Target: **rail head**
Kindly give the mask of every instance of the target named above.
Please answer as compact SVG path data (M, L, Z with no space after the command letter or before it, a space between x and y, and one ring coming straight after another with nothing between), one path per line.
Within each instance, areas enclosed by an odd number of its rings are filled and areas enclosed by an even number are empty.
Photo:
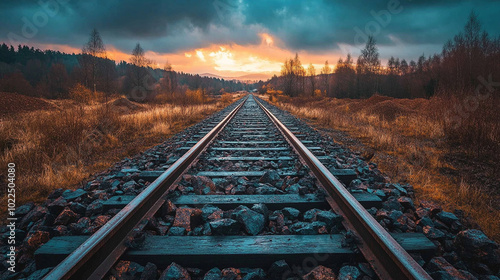
M364 208L347 190L342 184L306 147L289 129L256 98L255 99L257 103L279 129L294 149L309 167L313 173L320 182L337 206L336 208L349 218L346 222L347 227L351 228L362 238L363 242L359 247L360 250L376 272L380 279L432 279L428 274L401 246Z
M152 216L161 206L164 201L164 196L171 190L172 186L184 172L198 157L230 121L242 107L247 100L248 96L242 98L239 104L219 123L159 177L153 182L118 213L95 233L91 236L42 279L101 279L124 252L127 248L124 242L129 235L131 231L135 228L145 219Z

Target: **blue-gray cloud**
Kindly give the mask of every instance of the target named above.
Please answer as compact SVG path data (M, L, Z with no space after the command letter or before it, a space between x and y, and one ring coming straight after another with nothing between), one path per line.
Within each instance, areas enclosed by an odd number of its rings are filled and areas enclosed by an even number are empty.
M297 51L323 52L338 49L340 44L350 45L361 42L359 32L368 33L375 31L376 38L380 46L393 46L397 43L411 45L441 45L461 30L467 19L468 14L474 9L486 30L494 36L498 36L500 0L445 0L437 1L427 0L339 1L318 0L314 1L282 0L268 1L264 0L166 1L152 1L113 0L107 1L37 0L5 0L0 3L0 40L9 43L12 38L26 44L31 42L65 44L78 47L84 44L91 29L95 27L101 32L105 43L112 44L125 51L132 49L136 42L140 42L147 49L159 52L173 52L188 48L197 48L219 43L255 44L259 42L259 33L267 32L279 38L285 48ZM390 13L388 6L393 5L398 12ZM380 14L381 21L376 20Z

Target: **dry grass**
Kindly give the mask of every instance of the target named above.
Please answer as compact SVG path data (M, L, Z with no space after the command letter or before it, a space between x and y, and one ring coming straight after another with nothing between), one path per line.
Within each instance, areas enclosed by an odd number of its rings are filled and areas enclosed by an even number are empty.
M50 192L58 188L76 188L80 182L94 173L104 170L123 158L128 157L166 140L167 138L226 106L232 100L225 100L226 103L220 102L199 103L194 105L181 105L161 104L153 105L130 103L121 99L111 101L106 104L76 105L61 110L37 111L0 120L0 166L4 166L0 180L3 184L6 179L4 172L9 161L17 165L16 178L17 205L30 201L43 201ZM5 200L4 193L1 200Z
M500 242L500 211L498 203L500 196L495 184L490 185L470 178L465 174L474 172L474 167L465 168L445 158L451 153L460 154L460 161L466 161L470 158L478 159L493 166L496 161L490 158L499 144L499 134L482 134L484 144L475 142L473 136L465 137L469 135L477 135L477 131L498 131L500 123L475 119L472 114L462 122L463 126L454 127L453 134L450 134L450 125L443 121L444 113L452 106L449 99L436 98L429 100L418 99L414 100L399 100L376 96L366 100L332 99L295 100L274 95L273 103L297 116L311 120L317 126L345 132L351 137L359 139L363 145L353 144L351 140L345 143L353 149L364 149L376 154L370 161L378 163L379 167L395 181L408 182L414 186L419 200L430 200L438 202L447 210L462 209L493 239ZM491 177L498 184L498 172L491 172L482 175ZM484 108L476 113L482 118L495 110L486 112ZM483 153L478 153L477 145L486 145ZM473 131L467 131L475 126Z

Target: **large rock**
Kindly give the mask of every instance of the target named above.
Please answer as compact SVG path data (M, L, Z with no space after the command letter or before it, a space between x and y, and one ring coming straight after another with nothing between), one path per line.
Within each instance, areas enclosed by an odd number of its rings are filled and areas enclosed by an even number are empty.
M320 265L315 268L305 275L303 277L304 280L331 280L336 279L335 274L332 269L325 267ZM352 278L355 279L357 278Z
M32 202L29 202L19 207L15 210L15 217L17 217L18 218L23 216L30 212L34 207L36 205Z
M74 191L70 190L67 190L62 193L62 196L65 200L70 201L74 200L78 198L82 198L86 196L87 194L87 192L82 189L78 189Z
M24 243L27 247L29 250L34 251L40 247L40 246L49 241L50 237L50 236L49 232L43 231L37 231L35 232L30 234L25 238Z
M401 196L403 197L399 197L397 201L406 209L414 209L414 204L412 199L406 196Z
M238 206L234 211L231 216L231 218L237 220L243 225L246 232L251 235L256 235L262 231L264 227L265 223L265 219L264 215L252 210L245 206Z
M226 268L221 271L222 277L223 280L240 280L241 278L240 273L241 275L241 271L239 269L235 268Z
M500 259L499 248L498 244L488 238L482 231L474 229L469 230L461 231L456 236L454 240L454 244L459 255L466 259L477 261L484 263L493 268L495 266L497 271L500 264Z
M159 280L191 280L191 278L187 270L179 265L175 263L171 263L163 272L160 277Z
M275 187L264 185L256 188L255 193L261 195L265 195L276 194L280 190Z
M267 183L271 184L274 183L280 179L280 176L278 172L274 170L268 170L270 171L266 171L259 181L261 183Z
M427 238L431 239L442 240L446 237L445 233L438 229L434 227L428 226L424 226L423 228L423 232Z
M242 185L238 185L234 187L233 187L230 192L230 194L235 195L241 195L246 194L246 186Z
M227 218L218 220L208 223L210 224L211 232L215 234L222 235L235 235L239 233L240 225L237 221L233 219L232 219Z
M286 276L291 274L291 269L289 265L287 264L285 260L280 260L275 262L274 262L269 269L267 274L270 280L271 279L287 279Z
M138 185L136 181L135 180L131 180L127 182L125 182L122 186L122 191L124 191L126 193L134 193L134 192Z
M76 213L81 215L85 214L86 210L86 206L83 204L74 202L69 206L72 211Z
M85 213L86 216L91 216L95 215L100 214L102 213L104 208L103 205L103 201L98 199L96 200L95 200L87 206Z
M79 235L82 234L90 227L91 223L91 219L87 217L82 217L75 223L70 224L68 227L71 232L75 235Z
M334 226L340 226L341 223L343 219L344 218L340 215L338 215L330 211L321 211L317 213L316 216L317 221L324 222L329 229Z
M207 194L207 193L216 191L216 187L214 182L209 178L204 176L186 175L184 175L183 179L190 183L193 188L195 193L199 195Z
M42 206L36 206L27 214L22 218L19 224L19 228L21 229L25 229L31 222L35 222L42 219L48 212L47 208L46 208Z
M71 210L69 209L71 208L66 207L57 217L54 222L55 225L66 225L74 221L78 218L78 215Z
M290 231L295 234L306 235L311 235L318 234L319 230L326 226L325 222L316 221L311 223L305 222L298 222L294 224L289 227Z
M454 280L452 279L461 280L469 280L471 279L459 271L449 263L445 259L441 257L435 257L427 264L426 269L430 274L433 279L440 280Z
M204 276L203 280L218 280L222 279L222 273L220 269L218 268L213 268L207 272Z
M361 274L358 268L353 266L343 266L340 270L338 275L337 280L355 280L360 278Z
M322 211L323 210L317 209L311 209L307 211L303 214L304 221L311 222L316 220L317 216L318 213Z
M61 197L59 197L52 202L47 205L47 207L50 213L56 216L60 214L63 209L65 209L66 205L68 204L66 200Z
M167 200L161 207L160 209L162 217L163 216L170 215L174 215L177 209L176 205L170 200Z
M429 210L431 215L434 215L442 211L442 207L438 204L434 202L428 201L421 201L421 207L426 208Z
M168 232L168 235L171 236L181 236L185 235L186 231L186 229L182 227L171 227Z
M459 220L453 213L442 211L443 212L439 212L436 216L439 220L443 222L448 226L449 226L454 222L455 222Z
M269 215L269 210L265 204L260 203L258 204L254 204L251 209L265 216L266 222L267 222Z
M386 201L382 203L382 207L385 209L390 211L393 210L403 211L404 210L403 207L400 202L398 202L396 198L392 197L389 197Z
M175 219L173 225L175 227L182 227L186 229L186 231L190 231L196 227L201 224L201 220L202 210L195 208L178 208L176 212Z
M136 263L128 261L119 261L111 270L111 275L112 275L118 280L131 280L138 279L144 271L144 267Z
M158 272L157 267L155 264L148 262L144 268L144 269L140 277L140 280L156 280L158 276Z
M298 218L300 214L300 211L294 208L290 207L286 207L282 209L282 213L284 214L284 217L290 220L294 220Z
M201 215L203 220L206 221L208 220L210 216L216 212L222 215L222 210L216 206L210 205L206 204L208 205L204 205L202 209L202 213ZM220 215L214 215L214 217L218 216Z
M263 269L259 268L255 269L251 269L253 270L249 272L241 279L244 280L262 280L266 279L266 275Z

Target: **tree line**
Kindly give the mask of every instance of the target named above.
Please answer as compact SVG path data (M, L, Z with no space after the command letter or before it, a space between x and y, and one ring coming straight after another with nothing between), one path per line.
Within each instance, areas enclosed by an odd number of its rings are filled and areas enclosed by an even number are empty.
M91 33L88 41L82 48L81 54L70 54L49 50L43 51L32 47L19 45L17 49L4 43L0 45L0 91L17 93L29 96L51 98L68 98L71 89L77 85L82 85L95 92L100 92L107 96L117 93L123 94L138 101L146 101L159 94L166 94L170 95L183 94L187 89L194 90L200 90L205 94L218 94L222 91L232 92L245 89L248 85L235 81L207 77L174 71L171 65L167 62L162 69L154 67L154 62L146 57L144 49L138 43L132 51L128 62L122 61L118 63L108 58L105 45L98 31L94 29Z
M301 95L308 96L321 95L340 98L366 98L376 93L399 98L428 98L438 93L469 94L486 81L491 82L500 77L500 37L492 38L487 32L483 30L476 14L472 11L464 29L445 44L441 53L430 56L421 55L417 61L390 57L386 65L382 67L375 39L370 36L360 55L355 62L350 54L338 60L336 65L333 69L327 60L318 74L312 64L305 68L302 64L298 55L285 61L279 76L275 76L266 83L259 83L260 93L270 89L280 90L286 95L294 97Z

